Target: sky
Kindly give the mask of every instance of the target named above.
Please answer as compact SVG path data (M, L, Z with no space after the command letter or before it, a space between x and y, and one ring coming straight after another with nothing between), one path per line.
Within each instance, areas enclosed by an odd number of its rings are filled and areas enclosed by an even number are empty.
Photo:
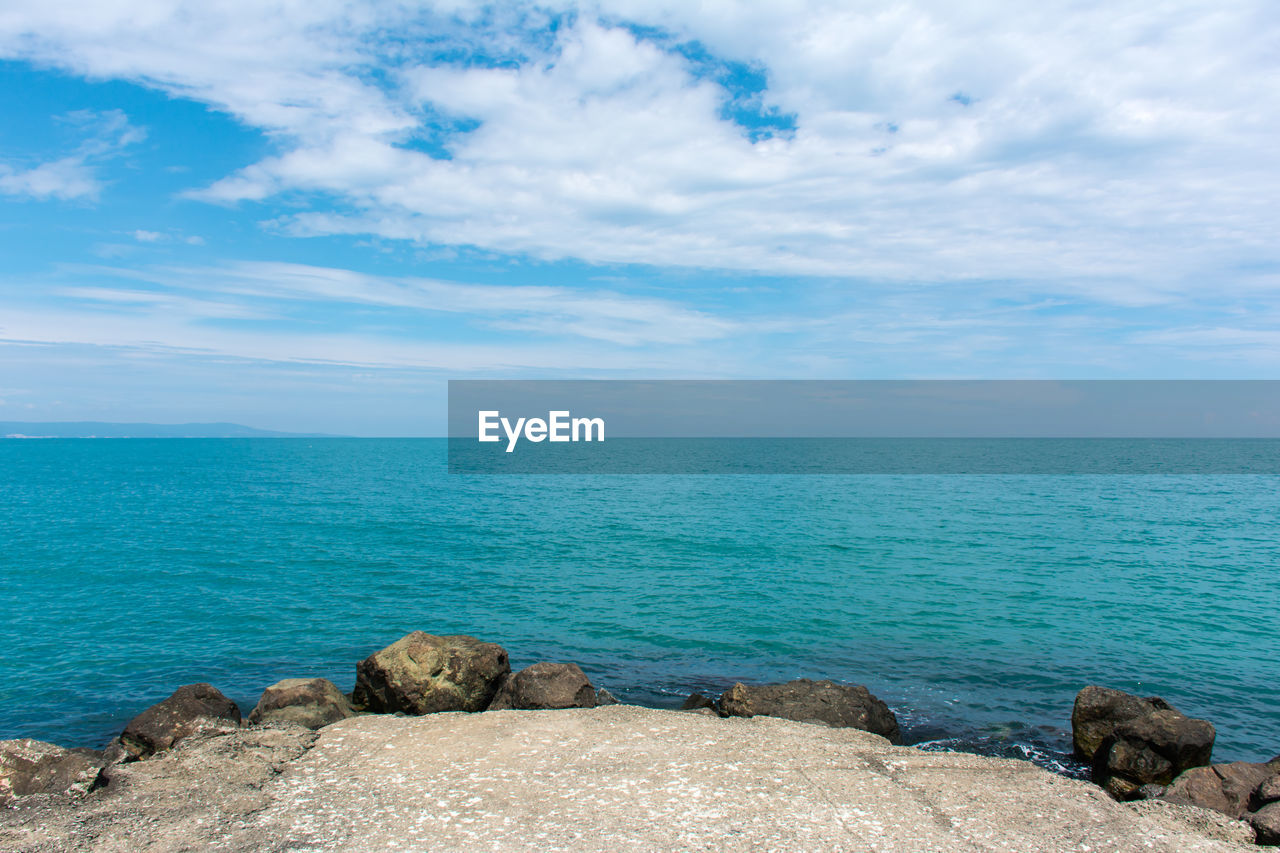
M446 380L464 378L1280 378L1280 8L1269 2L705 2L424 2L60 0L0 6L0 420L233 421L270 429L368 435L443 434Z

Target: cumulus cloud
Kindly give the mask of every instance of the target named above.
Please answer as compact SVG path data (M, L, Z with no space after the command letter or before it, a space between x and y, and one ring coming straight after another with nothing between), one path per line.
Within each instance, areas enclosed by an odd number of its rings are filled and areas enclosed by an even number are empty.
M297 235L356 234L591 262L669 265L905 283L988 279L1034 281L1038 287L1122 304L1185 298L1211 279L1220 290L1235 287L1237 269L1274 263L1279 182L1271 154L1280 124L1272 93L1280 83L1280 16L1266 3L966 3L679 3L660 0L526 4L301 2L190 4L134 0L122 3L29 4L0 13L0 53L95 76L127 79L210 104L269 135L276 152L192 193L210 202L241 204L287 198L297 211L271 217L270 226Z

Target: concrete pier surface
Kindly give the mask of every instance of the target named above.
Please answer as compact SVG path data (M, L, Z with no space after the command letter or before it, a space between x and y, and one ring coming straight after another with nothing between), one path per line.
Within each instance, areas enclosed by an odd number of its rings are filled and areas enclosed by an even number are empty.
M297 727L251 728L190 740L164 756L123 766L113 784L75 804L52 800L25 804L0 814L0 850L449 851L758 851L1233 851L1254 849L1248 827L1213 813L1154 802L1132 807L1114 801L1092 784L1062 778L1025 762L896 747L875 734L770 718L735 719L618 705L590 709L436 714L419 717L365 716L344 720L312 733Z

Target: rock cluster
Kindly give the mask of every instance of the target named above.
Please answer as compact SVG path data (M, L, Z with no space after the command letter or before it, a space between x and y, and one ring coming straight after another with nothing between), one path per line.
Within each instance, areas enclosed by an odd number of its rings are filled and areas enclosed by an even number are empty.
M1187 717L1158 697L1143 698L1098 686L1088 686L1078 693L1072 715L1074 749L1079 757L1091 764L1094 780L1119 800L1158 800L1178 805L1205 808L1252 825L1258 844L1280 845L1280 755L1266 763L1239 762L1210 764L1215 732L1210 722Z
M357 664L355 689L349 697L327 679L287 679L267 687L247 720L253 732L280 732L293 750L307 748L297 737L362 713L418 715L449 711L587 709L618 702L607 690L596 688L576 664L541 662L512 674L506 649L470 636L436 636L416 630ZM1216 731L1208 721L1188 717L1158 697L1140 697L1098 686L1087 686L1077 694L1072 713L1073 746L1078 756L1092 767L1094 780L1118 800L1147 800L1150 807L1201 807L1250 824L1260 844L1280 844L1280 756L1267 763L1210 764ZM0 807L34 795L82 796L95 788L128 783L138 773L136 762L170 755L176 747L224 738L244 728L237 704L207 683L187 685L133 718L105 752L63 748L34 740L0 741ZM734 683L718 699L694 693L680 710L717 717L765 716L871 732L899 745L902 735L894 712L864 686L800 679L784 683L753 685Z
M1165 789L1157 794L1159 798L1173 803L1211 809L1252 824L1259 844L1280 845L1280 755L1266 763L1235 762L1194 768L1181 774Z
M1143 698L1099 686L1087 686L1076 695L1072 716L1073 742L1077 757L1091 765L1094 780L1116 798L1122 800L1139 799L1145 785L1167 785L1184 770L1210 764L1216 732L1209 721L1187 717L1158 697Z

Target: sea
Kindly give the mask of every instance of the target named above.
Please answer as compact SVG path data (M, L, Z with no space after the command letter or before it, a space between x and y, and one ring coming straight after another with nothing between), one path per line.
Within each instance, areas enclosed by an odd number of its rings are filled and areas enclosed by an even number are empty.
M326 677L349 691L358 661L410 631L469 634L504 645L516 668L539 661L571 661L624 702L676 708L689 693L717 694L736 681L767 682L809 677L864 684L896 711L909 744L1027 758L1070 775L1082 771L1069 757L1072 698L1087 683L1158 696L1217 726L1216 760L1266 760L1280 752L1280 479L1271 474L450 474L446 439L5 439L0 454L0 739L28 737L69 745L102 747L134 715L185 683L209 681L250 711L264 687L286 677Z

